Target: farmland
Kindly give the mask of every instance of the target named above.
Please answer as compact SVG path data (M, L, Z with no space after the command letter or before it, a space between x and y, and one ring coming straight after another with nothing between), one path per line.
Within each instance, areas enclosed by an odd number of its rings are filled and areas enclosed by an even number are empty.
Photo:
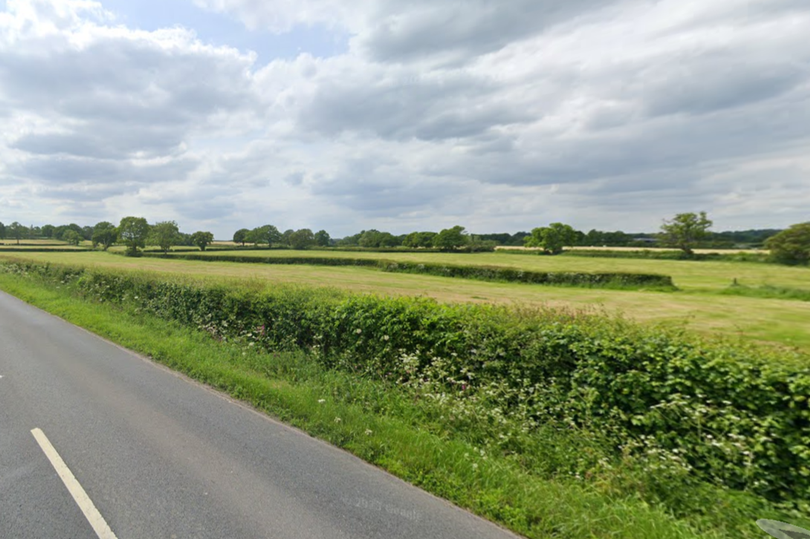
M808 270L760 263L555 257L493 253L476 254L239 250L243 263L223 259L235 252L195 252L202 260L183 259L185 253L130 258L110 252L0 252L1 287L301 426L409 480L530 537L545 537L564 526L563 536L755 537L749 514L786 518L785 507L804 507L810 480L789 481L787 469L806 470L807 429L795 429L805 405L786 407L782 401L806 402L809 303L801 294L808 289ZM678 289L615 289L529 284L380 271L377 267L319 265L337 258L407 262L427 265L505 267L538 272L643 273L671 275ZM728 294L743 287L749 291L793 291L782 299ZM476 456L472 476L465 462L471 453ZM224 358L202 363L196 357ZM720 510L705 512L708 503Z
M443 302L491 303L528 306L549 306L608 311L648 323L687 328L705 334L720 334L736 339L759 341L810 351L810 301L726 295L734 279L741 285L755 288L767 286L810 291L810 269L765 264L734 262L616 259L535 256L497 253L463 254L428 253L388 253L313 251L251 250L238 252L242 256L265 257L340 257L380 259L461 265L504 266L543 271L611 271L657 273L672 276L679 292L663 292L568 288L456 279L425 275L391 274L364 268L299 265L275 265L175 260L163 258L129 258L102 252L10 253L1 256L51 262L184 275L207 280L232 279L253 281L254 285L270 287L281 282L312 286L329 286L353 291L391 295L431 297ZM233 251L206 251L213 261Z

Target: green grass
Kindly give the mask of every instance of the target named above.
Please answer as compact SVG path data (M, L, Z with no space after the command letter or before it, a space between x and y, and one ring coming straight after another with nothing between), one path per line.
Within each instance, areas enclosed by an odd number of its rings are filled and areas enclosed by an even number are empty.
M420 253L386 253L384 257L463 264L508 265L538 270L565 271L638 271L674 275L675 283L684 291L672 293L566 288L477 281L422 275L382 273L361 268L218 263L150 258L131 258L100 252L68 253L0 253L0 257L146 271L162 274L180 274L208 280L252 280L257 287L271 287L281 282L311 286L331 286L359 292L431 297L444 302L493 303L536 306L563 306L618 313L649 324L680 327L705 334L719 334L745 340L764 342L810 351L810 303L788 298L733 296L725 293L736 274L740 285L755 286L767 285L801 289L810 289L810 269L761 264L709 262L542 257L505 255L497 253L467 254ZM305 251L294 253L308 256L379 257L379 253ZM288 256L292 251L264 251L240 251L253 256Z
M613 452L601 442L599 434L577 430L541 429L530 438L533 450L528 459L541 465L525 468L522 455L481 455L474 422L466 429L455 429L440 407L419 400L397 386L327 370L301 353L265 353L239 343L220 343L199 332L162 319L78 299L65 286L58 290L12 274L0 274L0 287L40 307L243 400L318 437L345 448L411 482L527 536L568 538L597 537L680 538L761 537L753 521L759 518L789 519L805 526L793 516L784 516L748 495L703 486L690 488L682 502L679 521L667 510L649 502L646 492L656 481L638 473L631 462L616 460L615 473L580 479L567 472L566 465L583 457L598 458ZM662 489L675 496L678 488Z

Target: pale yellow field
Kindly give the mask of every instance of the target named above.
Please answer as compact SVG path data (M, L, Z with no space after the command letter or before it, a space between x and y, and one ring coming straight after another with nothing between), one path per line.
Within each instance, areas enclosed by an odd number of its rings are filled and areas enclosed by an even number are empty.
M531 306L546 305L605 310L647 323L683 326L702 333L717 333L739 339L769 342L810 351L810 302L727 296L715 294L728 283L726 271L742 276L753 284L766 281L780 285L801 284L810 290L810 270L760 264L642 260L537 257L491 253L471 255L404 253L395 256L437 257L433 261L480 263L503 266L507 262L523 267L554 270L627 271L631 270L670 273L673 268L678 270L683 291L671 293L574 288L487 282L422 275L386 273L367 268L249 264L145 258L131 258L100 252L78 253L0 253L0 257L25 259L186 275L206 279L248 279L270 287L277 283L295 283L310 286L327 286L367 293L426 296L445 302L487 302ZM335 253L342 256L379 255L375 253ZM275 252L279 256L304 254L289 251ZM312 256L324 256L323 252L310 252Z

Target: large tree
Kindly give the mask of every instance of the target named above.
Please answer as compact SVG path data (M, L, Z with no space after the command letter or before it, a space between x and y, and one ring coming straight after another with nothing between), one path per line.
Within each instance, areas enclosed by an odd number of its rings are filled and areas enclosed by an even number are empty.
M524 245L527 247L537 247L542 248L545 253L555 255L561 253L566 246L571 246L575 244L577 240L577 232L568 224L558 223L552 223L547 227L542 227L534 228L529 236L524 237Z
M74 230L70 229L64 233L63 237L63 241L67 242L68 244L78 246L84 238Z
M126 251L127 256L137 256L139 248L143 248L149 235L150 228L148 223L145 218L139 217L129 216L123 218L120 223L118 229L118 238L120 242L125 244L127 248Z
M468 238L465 232L465 227L457 225L451 228L441 230L437 235L433 237L433 245L438 248L445 251L451 251L464 246L468 243Z
M7 226L7 233L9 237L16 240L17 244L19 244L21 239L26 235L27 231L27 227L16 221Z
M305 249L314 245L315 245L315 236L310 229L300 229L289 235L289 245L294 249Z
M243 228L236 231L233 236L233 243L241 243L243 247L246 242L250 233L250 229Z
M315 233L315 242L318 246L323 247L328 247L331 243L331 238L329 234L324 230L320 230Z
M211 232L203 231L197 231L192 234L190 239L191 243L199 247L201 251L205 251L206 247L213 242L214 237Z
M100 244L105 252L116 240L118 235L116 227L110 222L103 221L96 224L93 228L93 232L91 238L92 243L94 248Z
M680 249L688 256L693 256L696 244L706 237L713 223L707 216L706 212L697 213L678 213L672 220L665 220L661 228L663 234L663 238L666 244Z
M168 253L172 246L177 245L181 239L178 224L174 221L163 221L155 224L151 228L148 240L150 244L158 246L164 253Z
M771 258L776 261L781 263L795 265L810 263L810 222L807 222L793 225L787 229L769 238L765 243L766 248L770 249Z

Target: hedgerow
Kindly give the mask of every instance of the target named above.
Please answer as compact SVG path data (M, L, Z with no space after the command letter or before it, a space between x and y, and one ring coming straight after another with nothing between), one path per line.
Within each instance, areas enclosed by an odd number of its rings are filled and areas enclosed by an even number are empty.
M234 255L210 256L202 254L169 255L170 258L214 262L260 263L266 264L335 266L347 266L366 267L389 272L421 274L489 281L499 281L561 286L620 288L651 288L663 290L676 290L670 275L612 272L597 273L579 272L546 272L532 271L509 267L493 266L468 266L384 260L380 259L363 259L340 257L263 257Z
M238 341L272 350L304 349L322 365L412 388L445 403L460 415L476 413L476 420L496 424L506 418L526 432L547 424L594 429L612 438L616 452L646 460L651 474L679 474L728 488L754 493L774 502L793 504L806 510L810 494L810 370L805 356L720 341L701 341L682 334L641 327L619 319L555 311L518 310L487 305L444 305L425 298L392 298L350 294L327 289L282 287L268 291L223 284L197 283L144 274L32 263L5 263L4 271L37 277L54 284L71 287L87 298L136 308L204 330L217 339ZM516 451L509 433L500 432L499 450ZM486 402L486 411L476 411Z

